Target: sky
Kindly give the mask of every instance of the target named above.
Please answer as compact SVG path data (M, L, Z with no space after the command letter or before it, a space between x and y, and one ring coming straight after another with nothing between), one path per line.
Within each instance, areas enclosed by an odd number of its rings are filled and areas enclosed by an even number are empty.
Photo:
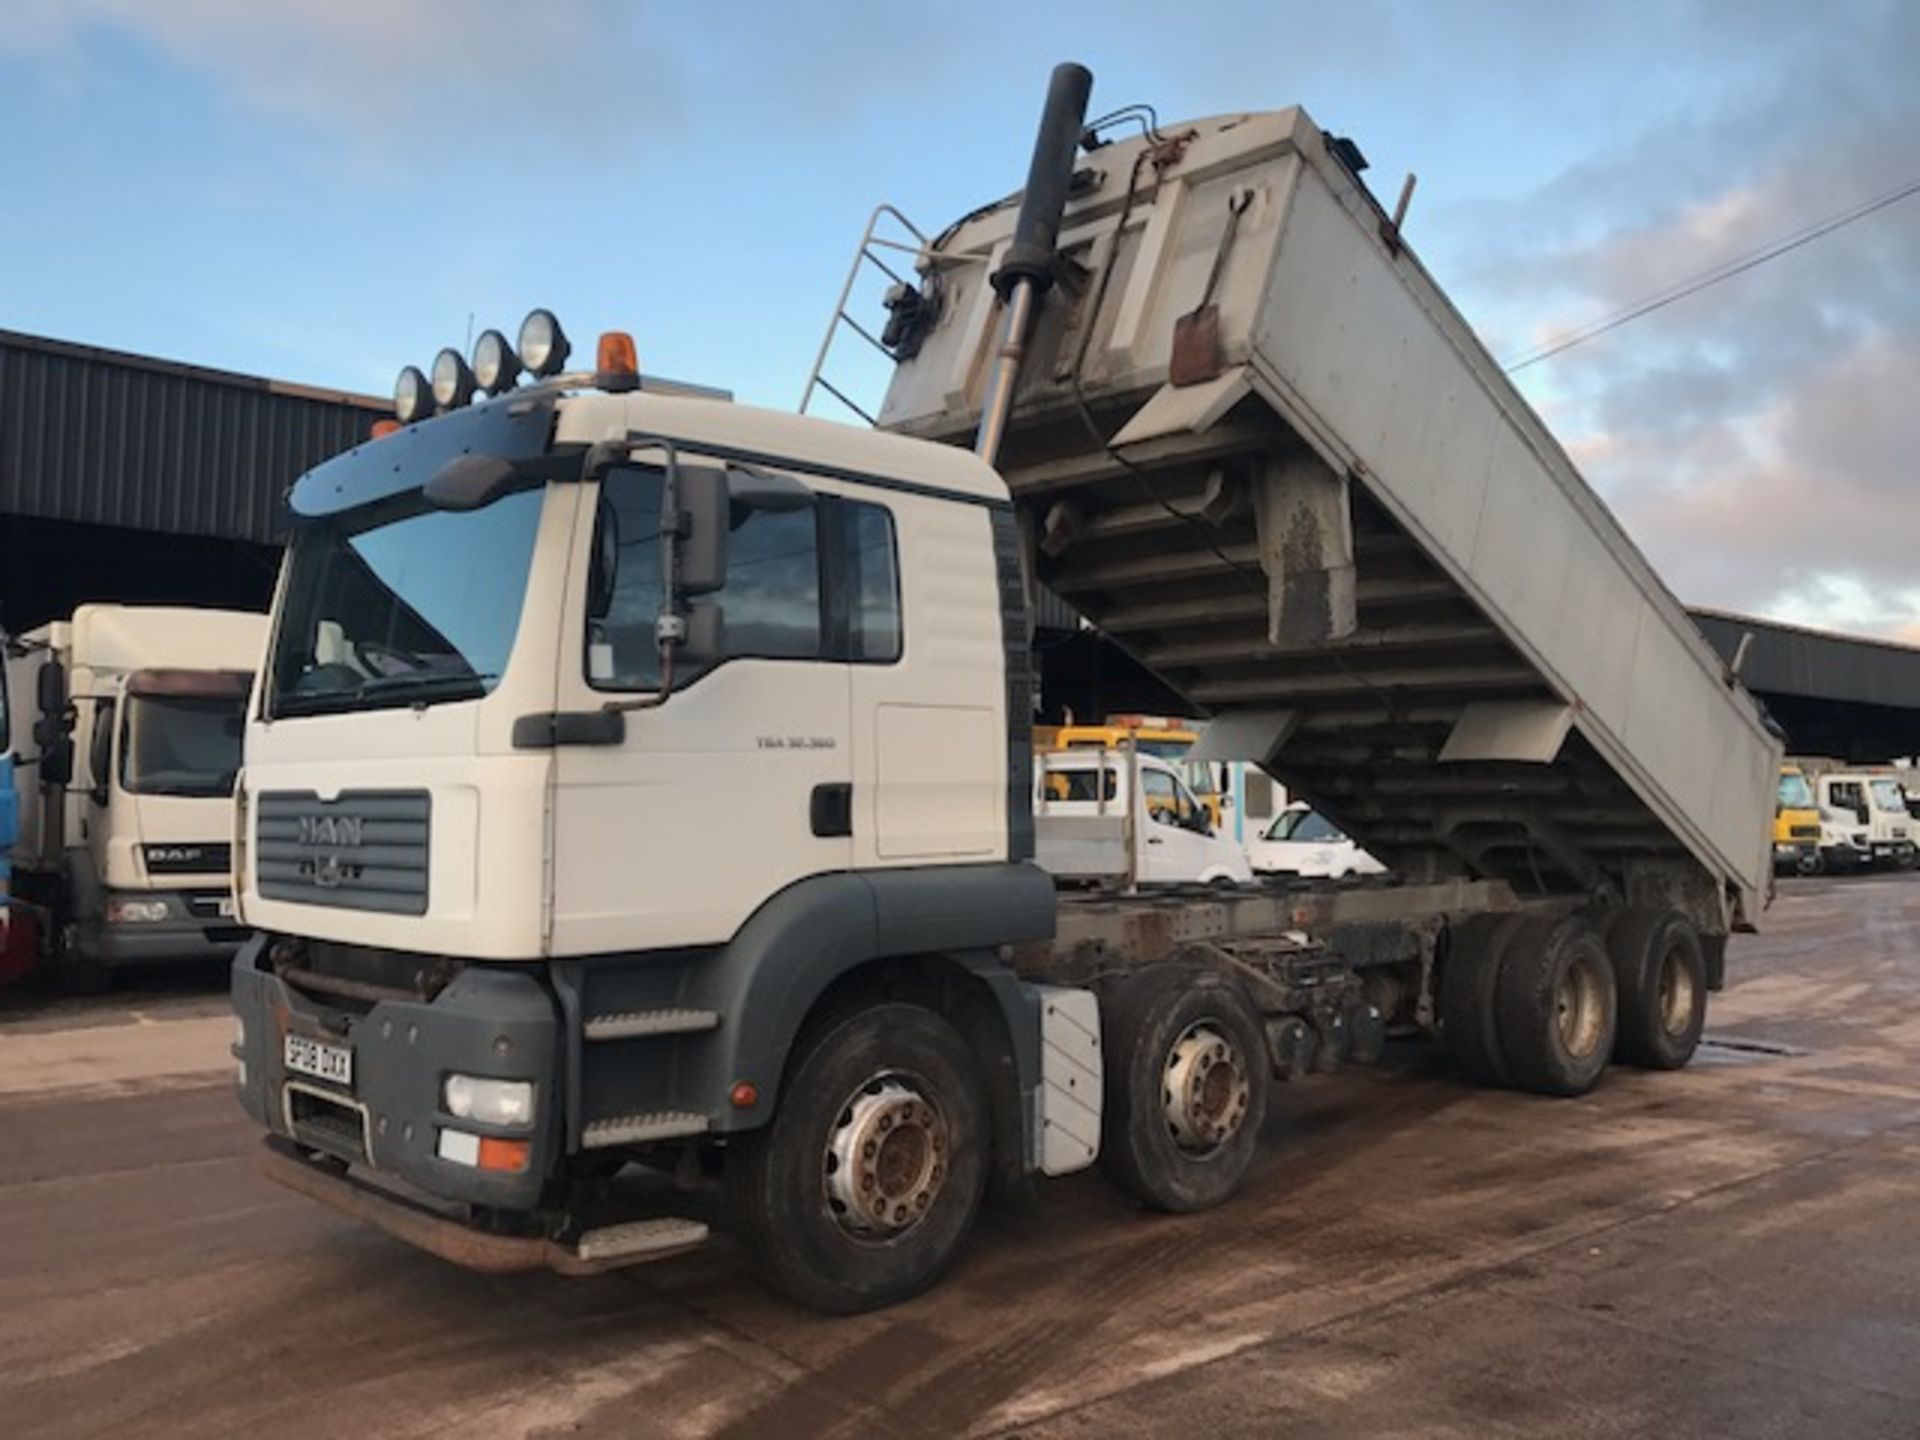
M1607 0L1409 0L1026 3L667 4L606 0L3 0L0 15L0 327L385 396L398 368L546 304L582 344L603 327L632 330L647 371L726 387L753 404L795 405L868 211L889 200L929 230L1020 185L1049 67L1074 58L1095 71L1094 112L1144 100L1166 120L1303 103L1320 125L1358 140L1382 196L1419 174L1406 237L1497 358L1507 361L1686 279L1920 177L1920 4L1904 0ZM1920 195L1523 371L1515 380L1683 600L1920 642Z

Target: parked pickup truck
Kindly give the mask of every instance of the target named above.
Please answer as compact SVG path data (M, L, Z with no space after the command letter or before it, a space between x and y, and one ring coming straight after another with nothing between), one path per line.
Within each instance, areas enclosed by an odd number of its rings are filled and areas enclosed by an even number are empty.
M1046 753L1037 757L1035 784L1036 858L1041 867L1064 883L1232 885L1250 883L1255 875L1241 846L1216 831L1208 808L1191 792L1173 764L1157 756L1131 749L1105 750L1095 748Z

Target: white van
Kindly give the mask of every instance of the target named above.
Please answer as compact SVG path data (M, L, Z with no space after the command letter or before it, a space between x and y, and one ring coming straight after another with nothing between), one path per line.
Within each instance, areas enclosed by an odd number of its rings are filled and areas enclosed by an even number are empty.
M1386 867L1329 820L1303 802L1290 803L1246 848L1255 873L1334 879L1383 873Z

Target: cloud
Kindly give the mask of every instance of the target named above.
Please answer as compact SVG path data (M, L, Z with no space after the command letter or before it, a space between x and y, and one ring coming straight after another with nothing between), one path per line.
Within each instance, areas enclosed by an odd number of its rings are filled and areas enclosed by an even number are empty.
M1518 379L1661 572L1686 600L1889 633L1920 624L1920 486L1914 485L1915 418L1920 385L1920 195L1520 373ZM1680 107L1653 107L1607 151L1581 157L1527 195L1486 206L1478 218L1498 240L1466 263L1461 297L1497 353L1510 358L1920 176L1920 94L1911 83L1911 55L1920 52L1920 7L1882 4L1751 14L1749 6L1702 2L1686 8L1727 47L1721 83ZM1747 69L1756 45L1772 58L1770 71Z

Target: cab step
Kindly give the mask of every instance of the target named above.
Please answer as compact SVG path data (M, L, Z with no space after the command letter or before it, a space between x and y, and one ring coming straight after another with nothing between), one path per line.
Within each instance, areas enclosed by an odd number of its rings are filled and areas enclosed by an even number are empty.
M721 1019L717 1011L686 1008L666 1008L652 1010L620 1012L592 1016L584 1022L583 1031L587 1041L610 1041L641 1037L701 1033L717 1028Z
M601 1149L650 1142L693 1137L706 1133L710 1127L708 1116L694 1112L660 1111L631 1115L607 1117L590 1122L583 1129L581 1142L583 1149Z
M661 1217L621 1223L587 1231L580 1236L573 1248L580 1263L599 1267L658 1258L696 1248L708 1240L709 1228L705 1223L685 1218Z

